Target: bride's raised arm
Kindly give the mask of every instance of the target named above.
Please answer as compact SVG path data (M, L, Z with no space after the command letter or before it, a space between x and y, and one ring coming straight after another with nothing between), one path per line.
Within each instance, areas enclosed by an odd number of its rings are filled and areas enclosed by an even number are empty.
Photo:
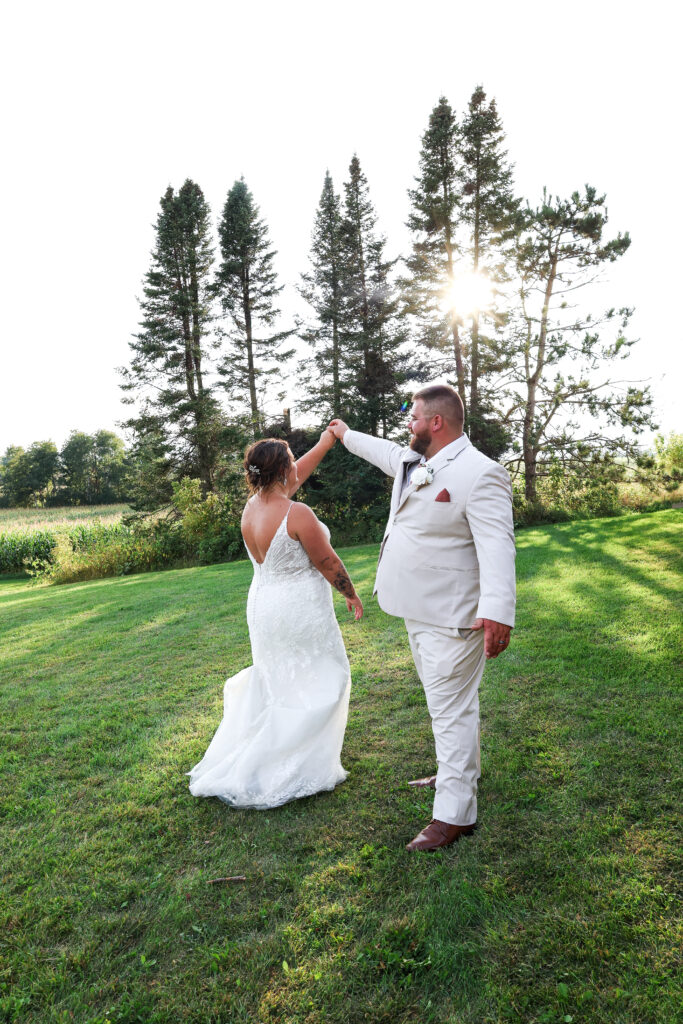
M296 461L297 475L296 483L289 488L287 493L290 498L314 471L327 453L335 445L336 437L330 430L326 429L322 433L317 444Z

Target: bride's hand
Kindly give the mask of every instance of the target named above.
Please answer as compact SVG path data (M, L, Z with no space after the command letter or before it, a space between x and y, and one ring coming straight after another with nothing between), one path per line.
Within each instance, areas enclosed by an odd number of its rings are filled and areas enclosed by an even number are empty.
M327 427L320 435L319 443L323 443L329 450L333 447L337 440L335 434Z
M346 598L346 603L348 611L354 610L354 615L355 621L359 621L363 615L363 605L360 598L357 594L353 599Z

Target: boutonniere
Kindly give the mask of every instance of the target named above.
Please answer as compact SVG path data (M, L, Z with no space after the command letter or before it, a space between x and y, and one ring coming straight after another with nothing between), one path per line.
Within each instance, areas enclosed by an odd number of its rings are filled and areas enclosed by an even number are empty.
M434 469L427 463L419 466L413 471L411 478L411 483L417 488L418 488L431 483L434 477Z

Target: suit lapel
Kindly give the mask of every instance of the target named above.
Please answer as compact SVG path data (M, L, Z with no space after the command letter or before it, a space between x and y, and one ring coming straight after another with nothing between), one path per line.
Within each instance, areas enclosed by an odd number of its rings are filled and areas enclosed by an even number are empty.
M412 463L418 462L421 457L419 454L409 449L403 455L400 474L397 474L394 485L394 490L392 494L392 509L393 513L397 512L403 504L410 493L414 490L413 486L409 484L404 489L403 484L408 466Z
M451 454L447 448L440 451L432 458L428 460L428 464L432 468L434 476L447 465L455 460L470 444L469 440ZM394 511L398 512L408 498L416 492L416 488L412 483L404 489L402 493L399 490L398 502ZM416 459L404 459L403 462L416 461ZM405 473L405 467L402 472Z

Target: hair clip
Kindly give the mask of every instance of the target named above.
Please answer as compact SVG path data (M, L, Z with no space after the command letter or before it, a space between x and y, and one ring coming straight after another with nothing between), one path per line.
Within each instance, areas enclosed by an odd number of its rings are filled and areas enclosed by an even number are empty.
M252 474L256 475L260 475L260 469L259 467L252 464L249 464L248 469Z

